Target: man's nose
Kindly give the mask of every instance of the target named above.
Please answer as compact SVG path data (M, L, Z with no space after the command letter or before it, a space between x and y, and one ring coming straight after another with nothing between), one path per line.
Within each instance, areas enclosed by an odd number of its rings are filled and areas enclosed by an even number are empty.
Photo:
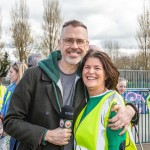
M71 46L73 48L78 48L78 44L77 44L76 40L74 40Z

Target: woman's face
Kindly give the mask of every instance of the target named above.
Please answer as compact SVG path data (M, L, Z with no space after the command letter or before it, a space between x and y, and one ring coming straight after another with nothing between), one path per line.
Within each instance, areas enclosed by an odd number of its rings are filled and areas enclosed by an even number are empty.
M90 57L90 59L89 57L85 63L84 68L83 66L82 76L84 83L86 86L90 96L97 95L103 93L105 89L105 80L106 78L104 69L102 64L98 58Z
M120 81L117 86L118 89L120 94L123 94L126 90L126 83L127 85L126 81Z
M13 67L11 65L9 72L9 76L12 83L17 83L18 81L19 75Z

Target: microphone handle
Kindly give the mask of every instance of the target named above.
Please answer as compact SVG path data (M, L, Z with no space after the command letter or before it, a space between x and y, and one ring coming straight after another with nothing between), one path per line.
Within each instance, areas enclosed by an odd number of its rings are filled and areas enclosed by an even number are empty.
M61 118L60 121L60 125L59 123L60 128L65 128L69 129L73 127L72 126L73 121L72 120L64 119Z

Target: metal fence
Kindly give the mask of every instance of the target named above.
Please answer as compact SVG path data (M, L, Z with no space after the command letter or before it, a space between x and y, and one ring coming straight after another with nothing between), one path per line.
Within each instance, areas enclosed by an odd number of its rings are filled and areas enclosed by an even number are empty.
M136 143L139 143L139 139L143 143L150 143L150 113L148 108L146 104L146 99L149 94L150 88L142 88L144 89L138 88L128 88L124 95L123 95L125 100L129 102L131 102L135 104L138 109L138 110L140 114L139 122L137 126L136 125L139 136L139 138L138 137L134 127L132 129L134 138Z
M150 143L150 113L142 113L144 114L140 114L139 122L137 126L136 124L137 129L137 132L136 134L135 129L134 126L132 129L134 138L136 143L138 143L141 141L143 143ZM147 107L145 103L139 103L138 106L139 109L141 106L146 108ZM139 137L139 138L138 138L137 134L138 133ZM140 141L138 140L140 139Z
M120 77L124 78L128 80L127 88L150 88L150 70L119 70L120 74Z

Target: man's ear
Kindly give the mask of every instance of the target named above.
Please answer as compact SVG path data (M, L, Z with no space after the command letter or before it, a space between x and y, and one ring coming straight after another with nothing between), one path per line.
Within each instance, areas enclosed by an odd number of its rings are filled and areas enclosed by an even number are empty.
M61 43L61 39L58 39L58 45L62 44Z
M58 50L60 50L61 40L60 38L58 41L58 48L57 46Z
M90 44L88 40L87 42L87 44L88 50L90 48Z

